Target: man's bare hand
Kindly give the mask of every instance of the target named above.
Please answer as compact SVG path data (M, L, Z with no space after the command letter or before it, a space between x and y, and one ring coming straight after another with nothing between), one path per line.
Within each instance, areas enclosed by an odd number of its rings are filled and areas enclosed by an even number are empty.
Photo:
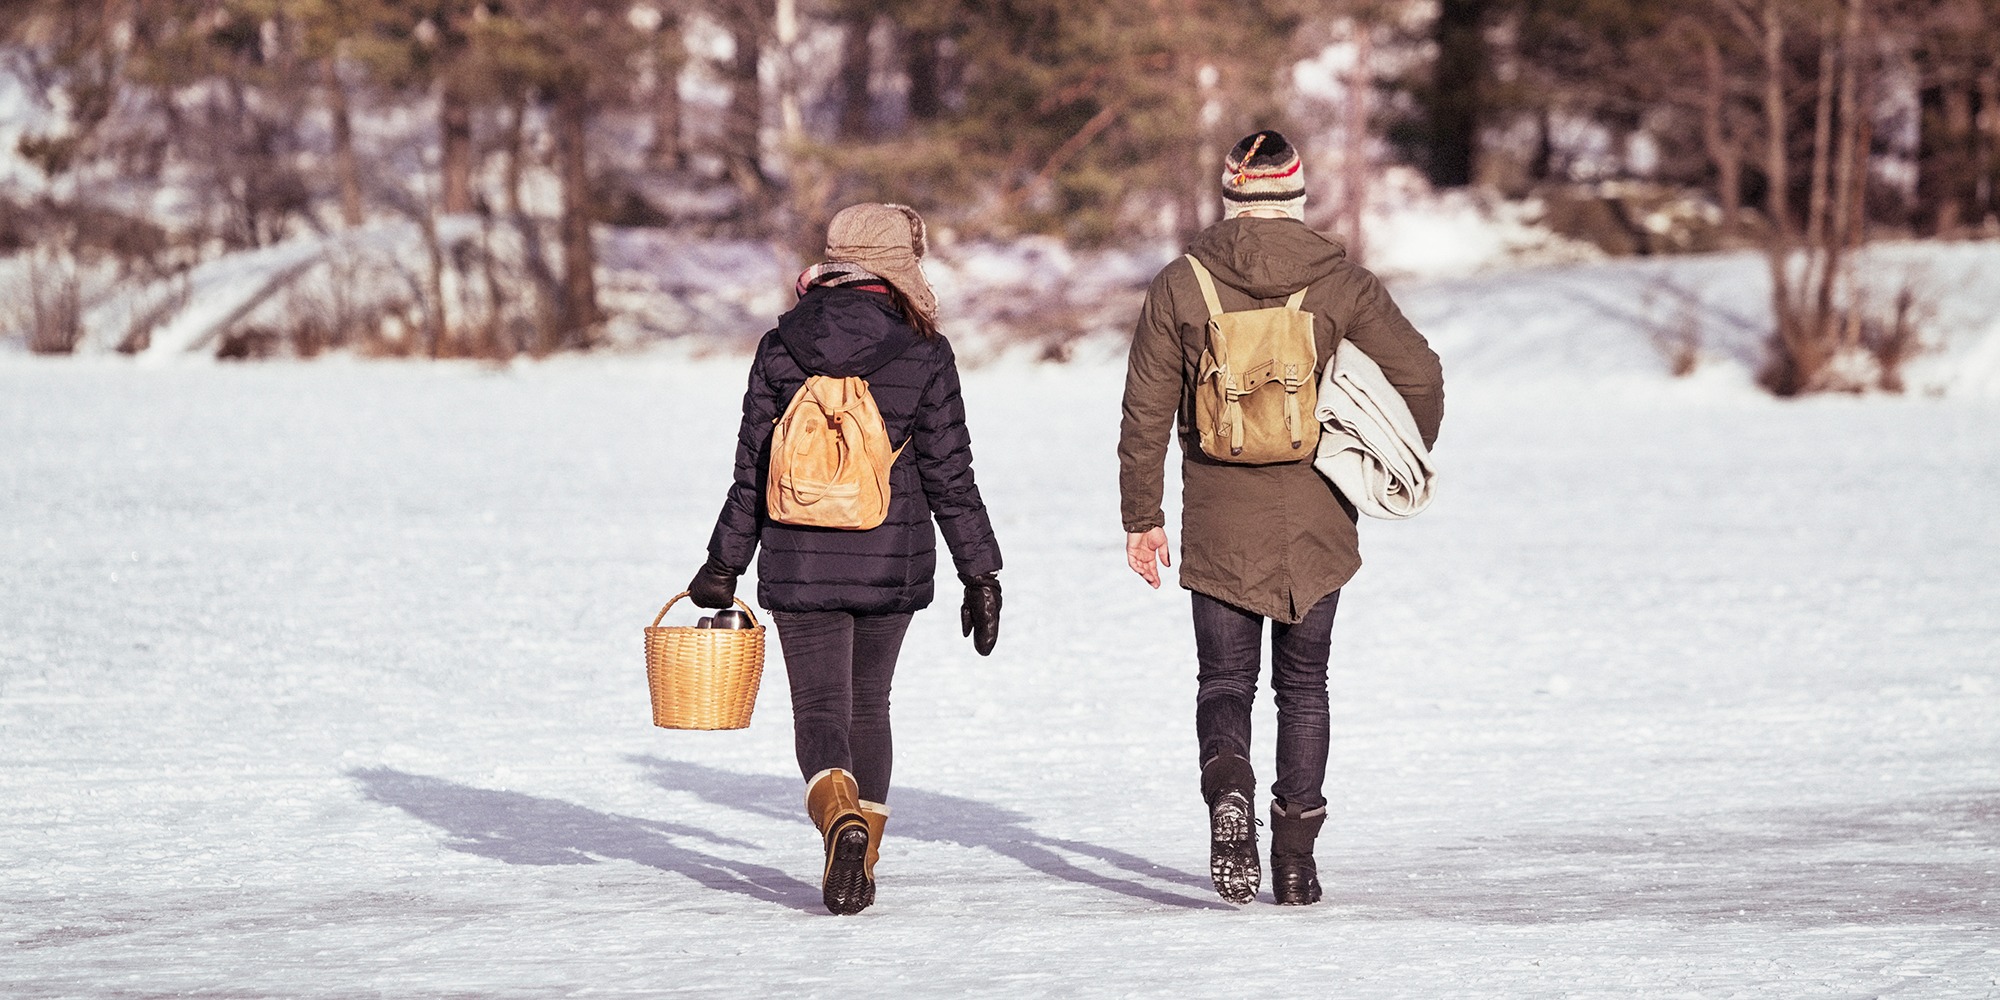
M1159 566L1171 566L1170 547L1168 537L1163 527L1155 527L1144 533L1128 533L1126 546L1128 565L1154 589L1160 588Z

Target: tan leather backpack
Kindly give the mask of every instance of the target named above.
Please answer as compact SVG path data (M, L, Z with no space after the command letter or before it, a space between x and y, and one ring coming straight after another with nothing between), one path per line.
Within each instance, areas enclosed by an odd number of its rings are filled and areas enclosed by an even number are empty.
M1208 344L1200 358L1195 396L1195 422L1202 451L1216 460L1235 463L1271 463L1308 460L1314 456L1321 426L1316 422L1317 392L1314 315L1301 309L1307 289L1300 289L1282 306L1224 313L1210 274L1198 260L1188 255L1210 316L1207 326Z
M890 496L890 470L902 449L891 449L887 429L865 379L855 377L812 376L805 381L779 419L772 438L766 491L767 513L772 520L784 524L860 530L874 529L886 519Z

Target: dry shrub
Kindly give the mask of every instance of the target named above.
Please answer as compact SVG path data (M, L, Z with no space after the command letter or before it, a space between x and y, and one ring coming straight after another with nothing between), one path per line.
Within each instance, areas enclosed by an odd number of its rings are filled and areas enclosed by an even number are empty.
M27 346L31 352L39 354L68 354L73 352L83 336L81 282L75 259L65 254L36 250L31 253L27 274L26 305L26 324Z
M219 337L215 357L224 360L259 360L277 356L285 339L283 335L271 328L259 326L239 326L226 331Z
M74 353L88 333L84 323L87 311L117 285L116 264L103 258L82 257L61 246L42 246L26 251L0 294L0 326L22 337L26 347L33 353L58 355Z
M1818 322L1809 324L1796 319L1772 339L1772 353L1759 379L1780 396L1822 392L1860 393L1875 390L1900 394L1907 388L1902 369L1908 361L1927 350L1925 331L1937 313L1936 297L1922 277L1912 271L1899 278L1885 308L1878 307L1868 288L1850 282L1844 303L1825 311Z
M1919 290L1914 280L1906 279L1896 291L1888 316L1862 322L1858 335L1859 345L1874 359L1878 373L1877 384L1884 391L1900 393L1907 389L1902 370L1905 363L1928 348L1921 333L1937 315L1935 296Z
M1702 304L1697 294L1663 276L1651 283L1642 294L1642 303L1649 340L1668 366L1670 373L1677 378L1690 376L1698 369L1703 341ZM1655 305L1660 298L1672 299L1672 305L1664 318L1656 315Z

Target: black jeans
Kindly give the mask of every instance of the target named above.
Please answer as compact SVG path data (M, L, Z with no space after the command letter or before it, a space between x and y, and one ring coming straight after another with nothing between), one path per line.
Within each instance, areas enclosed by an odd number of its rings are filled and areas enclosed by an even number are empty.
M892 764L889 700L892 677L911 614L864 615L829 611L796 613L773 612L792 695L796 755L803 777L809 778L823 770L838 767L853 773L862 799L886 803Z
M1338 590L1318 602L1296 626L1272 622L1272 685L1277 707L1276 777L1270 786L1274 796L1293 808L1314 809L1326 804L1323 787L1330 742L1330 718L1327 683L1331 630L1339 598ZM1251 716L1261 664L1263 617L1199 593L1192 593L1193 616L1199 666L1196 723L1202 764L1222 755L1250 756Z

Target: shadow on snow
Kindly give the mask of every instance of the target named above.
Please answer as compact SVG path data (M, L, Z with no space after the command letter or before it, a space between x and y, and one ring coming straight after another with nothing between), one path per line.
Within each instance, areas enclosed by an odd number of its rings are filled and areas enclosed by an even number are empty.
M448 849L521 865L591 864L605 858L621 859L686 876L703 886L809 912L823 912L819 888L774 868L738 859L760 846L685 824L599 812L572 803L514 792L479 788L381 767L350 771L368 800L394 807L447 833ZM915 789L897 788L892 837L983 847L1046 875L1157 904L1195 909L1232 909L1225 904L1082 868L1059 852L1095 860L1134 876L1208 892L1209 881L1113 848L1035 833L1025 815L974 800ZM741 773L643 755L634 758L663 789L689 792L712 803L801 825L801 849L812 842L800 781L769 775ZM704 849L683 845L696 840Z
M704 886L810 912L823 912L820 889L774 868L742 861L724 854L682 846L677 840L694 840L737 855L758 849L755 845L687 825L600 812L562 801L506 791L483 789L382 767L350 771L369 800L392 806L448 833L447 848L518 865L592 864L603 858L621 859L685 876Z
M1127 874L1211 894L1211 880L1159 864L1127 852L1082 841L1045 835L1031 828L1032 817L977 800L900 786L892 791L894 815L889 836L988 849L1042 874L1157 904L1194 909L1235 909L1213 898L1191 897L1128 878L1097 873L1074 864L1064 854L1093 859ZM627 758L647 770L649 778L665 789L692 793L705 801L781 820L809 823L803 809L803 782L796 778L740 773L689 762L641 755Z
M1556 829L1468 837L1455 843L1366 852L1347 847L1332 828L1319 849L1328 916L1523 924L1628 919L1814 926L1987 923L2000 913L2000 883L1991 860L2000 846L2000 790L1970 790L1863 805L1797 806L1719 814L1633 817L1608 830L1602 820ZM599 812L566 802L376 768L351 772L370 800L395 807L448 833L446 847L515 865L585 864L612 857L685 876L704 886L807 912L821 912L819 888L777 869L740 859L762 847L686 824ZM1234 909L1207 896L1209 881L1121 850L1036 832L1028 816L978 800L898 787L891 837L984 848L1046 876L1158 905L1197 909ZM725 807L799 825L800 851L813 843L798 780L648 756L634 756L653 784ZM1117 874L1094 872L1071 859L1086 859Z

